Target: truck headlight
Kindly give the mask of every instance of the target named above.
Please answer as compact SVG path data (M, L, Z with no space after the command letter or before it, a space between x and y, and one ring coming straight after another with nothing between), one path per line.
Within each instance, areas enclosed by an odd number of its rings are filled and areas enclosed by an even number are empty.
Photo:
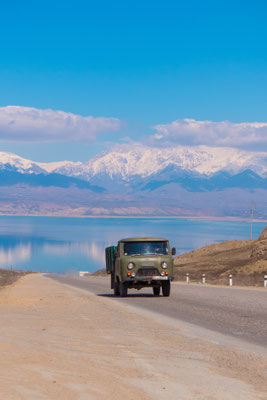
M162 267L163 269L167 269L168 265L166 262L162 262Z
M128 265L128 270L132 270L134 267L134 265L131 261Z

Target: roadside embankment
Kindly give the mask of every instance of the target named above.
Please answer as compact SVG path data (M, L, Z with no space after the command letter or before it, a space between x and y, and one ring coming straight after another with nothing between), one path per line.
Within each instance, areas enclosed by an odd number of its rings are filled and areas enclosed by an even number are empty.
M187 273L190 273L190 280L201 281L203 273L206 275L206 282L217 284L227 284L229 275L232 273L235 285L248 285L263 286L263 276L267 273L267 226L257 240L241 241L228 241L209 245L191 252L186 253L176 257L174 262L175 270L175 276L176 280L184 280Z
M24 271L20 270L14 270L0 269L0 288L13 283L23 276L33 272Z
M167 400L213 399L218 400L248 400L265 399L267 391L266 381L267 358L260 355L217 345L213 342L200 339L191 339L183 336L179 327L162 321L153 314L149 315L136 310L107 296L98 295L51 280L40 274L31 274L0 291L0 366L1 370L0 383L0 398L7 400L65 399L69 400L80 399ZM158 301L164 302L164 298L154 298Z

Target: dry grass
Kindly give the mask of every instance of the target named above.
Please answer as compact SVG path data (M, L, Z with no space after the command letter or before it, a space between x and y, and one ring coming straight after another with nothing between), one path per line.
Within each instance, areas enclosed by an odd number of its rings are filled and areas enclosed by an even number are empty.
M108 276L106 270L107 269L100 269L95 272L90 275L94 276L108 277L106 276Z
M267 271L267 229L265 229L258 240L248 241L228 241L207 246L191 252L182 255L175 258L175 280L185 280L186 273L190 273L190 281L201 281L203 273L206 275L206 282L220 284L228 284L228 277L232 273L235 285L263 286L263 278Z
M12 270L0 269L0 288L4 286L9 285L13 283L21 277L32 272L26 271L16 270Z

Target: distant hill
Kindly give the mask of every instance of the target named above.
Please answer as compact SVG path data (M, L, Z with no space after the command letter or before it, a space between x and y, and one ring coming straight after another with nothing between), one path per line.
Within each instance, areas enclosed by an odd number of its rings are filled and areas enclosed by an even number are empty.
M258 175L254 172L250 170L246 170L234 175L230 175L228 172L222 171L210 176L204 176L199 174L186 172L174 174L170 176L166 175L166 171L163 171L155 180L155 177L147 183L140 186L140 190L144 191L146 190L153 191L159 188L167 185L171 183L177 183L187 190L193 192L199 192L219 190L220 191L231 188L254 189L258 188L267 189L267 178L264 178Z
M8 165L4 168L0 169L0 186L10 186L14 185L21 184L38 187L39 186L48 187L55 186L53 187L69 188L75 186L81 189L88 189L94 192L101 193L105 191L105 189L99 186L93 185L86 181L76 178L65 176L55 173L46 174L44 173L22 173L17 171L15 167L14 167Z

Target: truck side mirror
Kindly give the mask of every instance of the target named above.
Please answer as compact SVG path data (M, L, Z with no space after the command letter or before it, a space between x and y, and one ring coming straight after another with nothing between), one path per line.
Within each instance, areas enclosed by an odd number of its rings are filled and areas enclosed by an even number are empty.
M176 255L176 248L172 248L171 253L173 256Z

